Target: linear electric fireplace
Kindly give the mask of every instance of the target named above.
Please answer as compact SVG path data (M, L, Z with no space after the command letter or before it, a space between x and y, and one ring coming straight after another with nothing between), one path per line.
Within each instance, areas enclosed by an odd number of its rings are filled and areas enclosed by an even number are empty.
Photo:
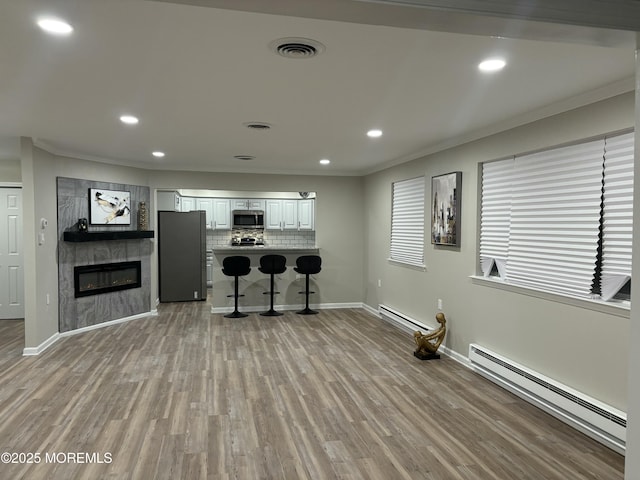
M74 267L74 285L76 298L121 290L141 287L141 261L129 261L127 262L122 262L81 266Z

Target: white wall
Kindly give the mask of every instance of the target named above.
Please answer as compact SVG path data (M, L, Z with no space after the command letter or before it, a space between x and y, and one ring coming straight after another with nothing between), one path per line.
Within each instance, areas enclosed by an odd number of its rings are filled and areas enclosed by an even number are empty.
M442 299L448 322L448 332L445 345L466 357L469 343L475 342L624 411L627 406L628 317L613 315L475 284L468 277L477 273L478 163L552 146L634 126L634 95L630 93L511 130L373 174L365 178L364 196L367 209L365 275L365 303L374 308L382 303L436 327L437 299ZM430 244L428 225L425 252L426 272L388 263L391 198L391 182L423 174L430 180L431 176L462 170L462 240L460 249L436 247ZM430 186L427 187L427 205L430 204ZM378 278L383 286L377 287Z

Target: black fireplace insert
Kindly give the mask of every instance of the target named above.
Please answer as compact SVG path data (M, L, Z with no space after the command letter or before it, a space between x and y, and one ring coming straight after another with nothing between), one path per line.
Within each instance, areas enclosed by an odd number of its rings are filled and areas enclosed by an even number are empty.
M121 290L141 287L141 261L129 261L113 263L87 265L74 267L74 286L76 298Z

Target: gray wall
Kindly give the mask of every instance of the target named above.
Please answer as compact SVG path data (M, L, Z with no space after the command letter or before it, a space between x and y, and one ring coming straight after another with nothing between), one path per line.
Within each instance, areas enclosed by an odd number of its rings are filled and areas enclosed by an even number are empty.
M344 303L361 302L363 297L362 271L364 258L363 253L364 210L362 189L363 181L361 177L346 177L226 174L189 172L152 171L57 156L33 147L30 140L23 139L29 150L23 155L26 166L25 195L33 194L33 205L29 207L25 203L25 219L30 223L24 231L29 237L35 263L26 277L26 285L37 285L25 296L28 309L25 342L26 348L34 348L58 332L58 269L56 232L67 225L58 226L56 206L56 177L97 180L108 183L149 186L151 194L151 212L155 211L154 192L156 188L185 188L253 191L315 191L318 195L316 210L317 241L323 260L323 271L318 276L318 294L314 300L325 303ZM151 286L150 299L152 308L157 297L157 260L155 250L155 240L151 240ZM37 246L40 218L47 218L49 222L44 246ZM221 293L228 289L228 279L222 278L219 268L215 272ZM286 279L280 287L283 291L294 290ZM155 216L150 215L150 228L155 229ZM28 160L33 151L33 169ZM48 305L45 300L48 293L50 300ZM263 288L261 283L254 288Z
M89 203L88 192L89 188L97 188L130 192L131 226L99 226L89 225L90 231L136 230L138 206L141 201L150 203L149 187L117 183L98 182L94 180L57 177L58 228L57 233L58 251L59 327L60 333L150 311L151 272L150 265L152 249L151 241L147 239L118 240L91 242L64 242L63 237L64 231L70 228L81 218L89 218ZM75 298L74 266L141 260L141 287L79 298Z
M24 230L35 239L39 217L55 218L55 177L60 176L150 186L152 199L155 188L179 188L260 191L317 191L317 240L324 262L323 271L318 275L319 301L327 303L365 302L376 309L381 302L433 325L437 298L443 299L449 330L446 345L466 357L469 342L477 342L497 352L622 410L626 410L627 373L629 320L625 317L474 284L468 277L477 273L478 163L630 127L634 124L633 94L626 94L423 158L364 177L341 177L227 174L150 171L53 156L34 149L34 173L30 173L28 162L26 172L34 177L34 196L30 230ZM426 245L426 273L388 263L391 182L417 175L431 176L455 170L463 171L462 243L460 249L444 249ZM53 328L51 306L44 305L45 293L57 294L57 279L46 273L56 271L55 244L49 241L33 250L37 255L35 268L26 264L27 274L37 286L35 295L26 301L36 319L33 327L27 326L27 346L35 346L57 331L57 317ZM152 302L157 298L157 264L151 260ZM27 198L31 182L23 179ZM597 338L598 350L593 350Z
M311 303L361 303L364 294L362 273L364 267L363 240L364 228L363 179L358 177L304 176L155 171L150 173L149 183L152 189L182 188L258 192L287 192L310 191L316 192L316 240L323 261L322 272L316 276L315 295L311 298ZM214 267L214 307L232 306L232 300L225 296L233 292L231 280L221 273L222 256L216 256ZM278 289L283 293L275 299L276 304L300 303L302 299L298 292L302 283L296 280L294 271L290 268L278 279ZM265 305L267 295L262 295L266 285L264 276L255 269L243 282L243 288L247 289L248 298L243 299L246 305ZM294 266L295 256L289 256L288 265Z
M25 347L29 349L36 348L59 331L58 298L58 290L57 233L58 229L56 180L58 176L95 179L114 183L146 185L147 176L145 171L133 168L56 156L34 147L30 139L23 138L21 158L24 208L25 270ZM43 245L38 245L37 238L40 231L40 218L45 218L50 222L45 232L45 241ZM49 303L45 302L49 296Z
M17 183L21 182L21 173L20 160L18 159L13 160L9 159L0 159L0 183L5 182L13 182Z
M367 213L365 275L365 303L373 308L385 304L435 327L438 298L443 300L443 309L448 319L446 346L466 357L469 343L477 343L626 412L629 315L608 314L555 301L475 284L469 277L479 272L477 263L478 201L478 163L490 160L552 146L634 126L634 94L630 93L495 135L370 175L365 178L364 196ZM460 249L434 247L427 236L425 254L426 272L388 263L391 199L391 182L424 174L426 178L457 170L462 171L462 241ZM430 181L426 195L430 197ZM383 287L376 286L379 279Z

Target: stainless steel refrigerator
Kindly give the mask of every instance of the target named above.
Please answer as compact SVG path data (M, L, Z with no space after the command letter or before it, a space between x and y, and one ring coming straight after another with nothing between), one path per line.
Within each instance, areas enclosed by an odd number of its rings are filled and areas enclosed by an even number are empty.
M158 247L159 269L159 298L161 302L167 302L205 300L207 295L206 260L206 215L204 211L179 212L167 211L158 211Z

